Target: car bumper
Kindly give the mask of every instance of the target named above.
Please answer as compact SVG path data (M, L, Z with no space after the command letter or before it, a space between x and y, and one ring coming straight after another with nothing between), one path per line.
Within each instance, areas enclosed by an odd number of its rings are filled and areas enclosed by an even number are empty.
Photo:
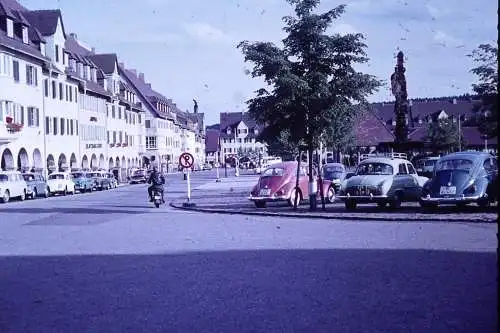
M361 203L380 202L384 202L388 200L390 198L386 195L375 195L369 194L371 195L348 195L336 196L336 199L341 199L339 200L345 201L349 200Z
M469 196L447 197L431 197L427 196L425 197L421 197L420 201L428 203L435 203L439 204L440 203L444 204L449 203L449 204L464 203L471 203L479 201L479 200L487 198L487 196Z
M288 200L288 197L284 196L249 196L248 199L252 201L267 201L265 202L274 201L284 201Z

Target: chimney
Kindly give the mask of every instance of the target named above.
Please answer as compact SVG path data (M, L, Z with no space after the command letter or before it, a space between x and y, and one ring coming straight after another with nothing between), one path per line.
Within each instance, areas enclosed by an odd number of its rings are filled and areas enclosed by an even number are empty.
M76 33L70 33L70 37L71 37L76 40L78 40L77 35Z
M139 73L139 78L142 82L146 82L145 81L144 73Z
M130 71L135 75L133 76L137 76L137 71L134 69L130 69Z
M119 62L119 66L123 68L125 68L125 66L123 62Z
M91 53L94 54L96 53L95 47L92 47L91 49Z
M152 87L150 83L145 84L147 85L149 89L152 89Z

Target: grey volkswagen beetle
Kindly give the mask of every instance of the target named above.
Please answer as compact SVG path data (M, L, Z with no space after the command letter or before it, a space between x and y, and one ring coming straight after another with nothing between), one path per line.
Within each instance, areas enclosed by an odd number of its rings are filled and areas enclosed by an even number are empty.
M486 207L497 199L498 174L497 159L489 153L469 151L453 153L440 158L435 165L432 178L424 185L420 201L420 205L425 208L437 207L440 204L455 204L458 206L464 206L470 203L476 203L482 207Z

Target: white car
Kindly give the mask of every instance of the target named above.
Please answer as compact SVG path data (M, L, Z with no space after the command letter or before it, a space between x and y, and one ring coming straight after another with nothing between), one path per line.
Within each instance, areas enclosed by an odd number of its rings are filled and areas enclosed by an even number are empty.
M21 173L16 171L5 171L0 173L0 203L6 203L12 198L17 197L25 201L27 189L27 184L24 180Z
M72 179L70 173L56 172L49 175L47 181L47 186L49 190L49 195L61 194L65 195L69 193L74 194L75 192L75 184Z

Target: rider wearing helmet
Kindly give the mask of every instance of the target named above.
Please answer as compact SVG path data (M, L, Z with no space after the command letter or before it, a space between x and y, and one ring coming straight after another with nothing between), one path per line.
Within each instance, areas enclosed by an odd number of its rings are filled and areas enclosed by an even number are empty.
M157 166L154 166L150 175L147 181L148 184L152 184L148 188L148 193L150 198L150 202L154 202L153 195L153 190L156 189L160 191L162 195L162 200L163 198L163 184L165 184L165 180L162 174L159 173L156 167Z

